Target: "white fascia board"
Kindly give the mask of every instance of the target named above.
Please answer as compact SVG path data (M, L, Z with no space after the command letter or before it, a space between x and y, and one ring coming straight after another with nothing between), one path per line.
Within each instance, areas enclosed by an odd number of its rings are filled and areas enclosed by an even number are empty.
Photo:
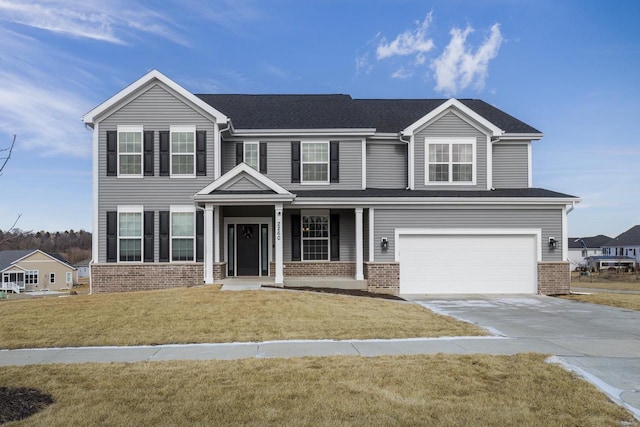
M249 205L261 205L278 203L291 202L296 197L293 195L288 196L284 195L264 194L249 195L245 194L240 195L234 194L226 194L222 195L203 195L194 197L194 201L197 203L212 203L218 205L223 204L228 206Z
M279 195L293 196L290 192L285 189L264 175L260 173L245 163L240 163L228 172L198 192L195 196L200 196L207 195L241 174L245 173L255 179L266 187L272 190Z
M39 249L36 249L30 253L14 261L13 264L20 262L36 253L40 253L40 254L44 255L54 261L70 268L75 270L76 268L62 261ZM19 268L23 268L18 266L17 266Z
M501 139L510 140L538 140L543 138L545 134L541 133L505 133L501 135Z
M563 206L573 203L578 203L582 199L570 198L421 198L415 197L364 198L347 198L326 198L324 197L312 198L297 196L292 205L321 205L325 204L340 205L372 205L377 206L392 205L397 206L422 205L426 206L443 205L522 205Z
M143 76L119 92L84 115L82 120L87 124L93 124L96 117L119 103L150 82L154 80L161 82L193 104L212 116L219 123L225 123L229 120L226 116L181 86L158 71L154 69Z
M455 98L451 98L427 114L420 119L403 130L401 134L409 136L413 135L415 131L449 109L454 109L459 111L484 127L490 130L493 136L502 136L504 131L474 111L456 99Z
M330 129L234 129L232 135L240 137L243 136L295 136L339 136L371 136L375 134L375 128L332 128Z
M0 273L8 272L7 273L12 272L10 271L14 269L18 269L24 272L29 271L24 268L14 264L11 264L1 271L0 269Z

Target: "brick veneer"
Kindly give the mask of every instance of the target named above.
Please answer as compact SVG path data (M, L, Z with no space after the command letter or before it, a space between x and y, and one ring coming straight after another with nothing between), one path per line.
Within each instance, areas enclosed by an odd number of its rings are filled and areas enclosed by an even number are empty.
M215 263L214 261L213 268L213 280L218 281L226 278L227 264L227 262L219 262Z
M294 277L297 276L334 276L343 277L347 276L351 277L355 277L355 262L342 261L324 262L313 261L315 262L284 262L284 276ZM270 263L270 274L273 278L275 275L275 263Z
M555 295L570 294L570 267L569 262L539 262L537 267L538 275L538 293L544 295Z
M399 263L395 262L364 262L364 276L367 281L368 291L374 293L397 295L399 294Z
M105 263L103 264L91 264L91 271L92 291L96 293L119 292L164 289L199 285L203 283L204 272L202 263L140 264L127 264ZM214 265L214 276L216 267Z

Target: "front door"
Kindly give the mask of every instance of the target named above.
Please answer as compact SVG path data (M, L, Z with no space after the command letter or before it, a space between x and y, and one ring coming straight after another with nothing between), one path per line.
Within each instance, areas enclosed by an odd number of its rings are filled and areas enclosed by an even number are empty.
M260 273L260 224L237 224L237 276L258 276Z

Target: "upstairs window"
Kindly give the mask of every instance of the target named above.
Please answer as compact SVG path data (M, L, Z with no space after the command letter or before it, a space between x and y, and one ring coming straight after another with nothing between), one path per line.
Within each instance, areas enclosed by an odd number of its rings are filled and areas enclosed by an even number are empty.
M171 126L170 130L171 164L171 176L195 176L195 126Z
M425 179L425 184L474 184L476 171L475 156L475 138L425 138L425 145L426 168Z
M329 182L329 143L328 142L302 142L302 182L320 183Z
M142 138L143 130L142 126L118 126L117 134L118 142L118 176L142 176Z
M194 261L195 247L195 214L194 207L171 207L171 260L174 261Z
M259 170L259 142L246 142L243 144L244 154L244 162L255 170Z

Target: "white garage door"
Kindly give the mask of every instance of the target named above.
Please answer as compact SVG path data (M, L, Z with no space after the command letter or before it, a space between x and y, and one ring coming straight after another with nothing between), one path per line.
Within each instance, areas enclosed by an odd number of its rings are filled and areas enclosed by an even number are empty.
M400 294L467 293L537 293L537 235L516 235L414 234L400 234L398 240L398 259L400 263Z

